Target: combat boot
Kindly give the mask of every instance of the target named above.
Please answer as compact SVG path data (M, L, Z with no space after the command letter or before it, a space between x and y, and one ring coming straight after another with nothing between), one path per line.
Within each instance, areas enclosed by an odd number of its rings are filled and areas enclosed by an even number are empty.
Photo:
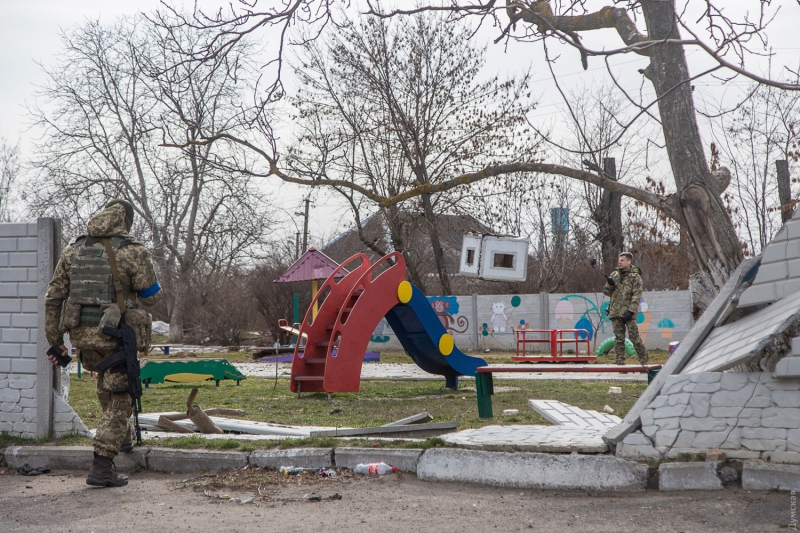
M115 466L112 459L95 453L92 466L86 482L89 485L104 487L118 487L127 485L128 481L128 477L124 475L117 475L115 472Z
M135 431L132 426L128 425L126 437L120 448L120 452L129 453L133 451L133 439Z

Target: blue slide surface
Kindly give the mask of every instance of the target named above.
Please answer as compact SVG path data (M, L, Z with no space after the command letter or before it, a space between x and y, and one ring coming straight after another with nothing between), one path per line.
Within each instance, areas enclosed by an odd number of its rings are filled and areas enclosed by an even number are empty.
M395 305L386 315L387 321L405 350L419 367L430 373L445 376L447 387L456 389L459 375L475 376L477 368L488 364L481 358L468 356L455 347L449 356L442 355L439 349L439 341L446 331L424 293L412 283L412 297L408 303Z

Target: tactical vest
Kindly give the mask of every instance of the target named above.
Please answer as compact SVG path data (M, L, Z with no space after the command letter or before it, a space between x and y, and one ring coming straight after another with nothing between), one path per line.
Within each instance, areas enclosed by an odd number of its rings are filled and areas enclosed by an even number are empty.
M70 305L80 306L79 325L93 327L98 326L103 313L101 306L107 304L116 303L116 298L111 267L104 246L92 246L97 243L102 243L102 238L81 236L75 241L77 251L73 258L69 276L70 280L70 291L67 301ZM128 235L119 235L109 239L115 255L121 247L138 242ZM131 292L131 287L122 283L123 297L127 300Z

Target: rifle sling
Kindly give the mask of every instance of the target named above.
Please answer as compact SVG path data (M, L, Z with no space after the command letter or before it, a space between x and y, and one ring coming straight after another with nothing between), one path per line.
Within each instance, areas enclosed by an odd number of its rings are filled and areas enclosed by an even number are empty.
M126 355L124 351L118 351L104 358L98 363L95 365L98 371L105 372L112 369L116 366L121 364L126 363Z
M115 255L109 238L103 238L103 243L105 247L111 268L113 281L116 294L117 303L121 314L124 318L126 311L122 288Z

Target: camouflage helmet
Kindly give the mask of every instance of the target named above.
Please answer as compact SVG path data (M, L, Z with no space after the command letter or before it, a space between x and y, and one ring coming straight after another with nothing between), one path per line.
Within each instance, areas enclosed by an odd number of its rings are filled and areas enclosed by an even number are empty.
M104 206L107 208L118 204L123 206L125 210L125 223L127 231L131 231L134 215L134 211L133 207L131 203L124 199L112 199Z

